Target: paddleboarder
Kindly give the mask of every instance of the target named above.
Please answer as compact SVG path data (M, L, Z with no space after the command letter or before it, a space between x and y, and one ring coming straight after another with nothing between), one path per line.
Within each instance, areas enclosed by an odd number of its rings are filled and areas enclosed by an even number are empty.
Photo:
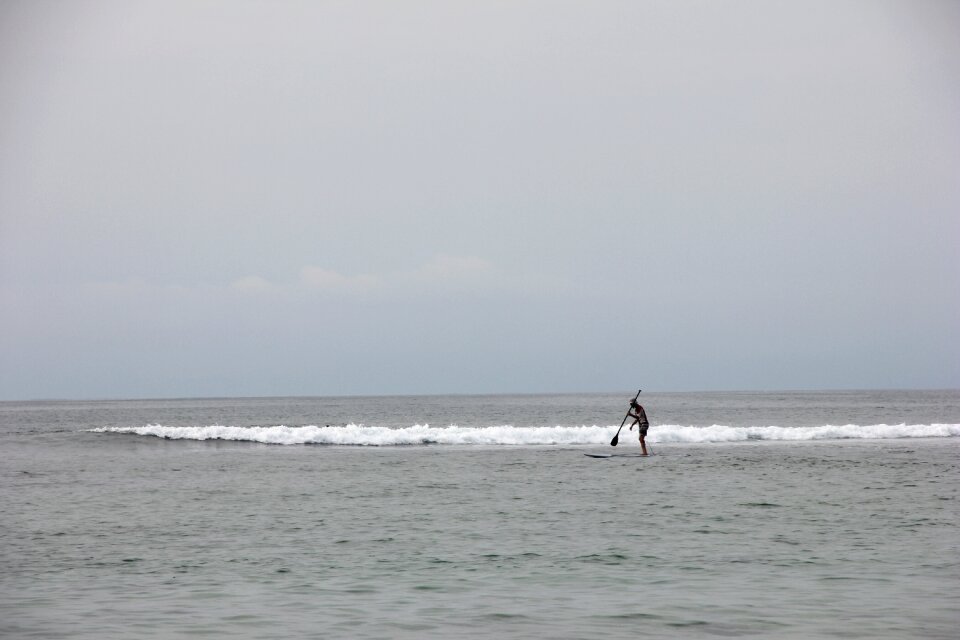
M645 442L645 438L649 425L649 423L644 408L634 399L631 403L631 409L627 415L634 418L634 420L629 429L631 432L634 426L638 426L639 438L640 445L642 449L642 455L646 456L648 453Z

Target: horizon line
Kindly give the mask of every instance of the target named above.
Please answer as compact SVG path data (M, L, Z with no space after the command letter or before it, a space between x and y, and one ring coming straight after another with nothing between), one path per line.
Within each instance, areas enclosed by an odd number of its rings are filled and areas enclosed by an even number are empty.
M366 393L270 395L257 395L163 396L119 397L61 397L6 399L0 399L0 403L83 402L131 402L156 401L231 400L304 399L341 398L391 398L444 397L543 396L600 395L630 394L632 390L621 389L606 391L547 391L533 392L525 391L503 392L405 393ZM850 387L836 388L729 389L671 390L649 390L641 392L648 394L713 394L726 393L733 394L742 393L831 393L920 391L929 392L960 391L960 388L942 387Z

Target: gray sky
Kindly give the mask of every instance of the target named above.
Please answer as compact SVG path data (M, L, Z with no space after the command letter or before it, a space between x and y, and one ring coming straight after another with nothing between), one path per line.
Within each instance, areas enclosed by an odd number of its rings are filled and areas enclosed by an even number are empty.
M960 387L960 117L960 2L893 2L53 2L0 3L0 398L535 392L647 389L654 390Z

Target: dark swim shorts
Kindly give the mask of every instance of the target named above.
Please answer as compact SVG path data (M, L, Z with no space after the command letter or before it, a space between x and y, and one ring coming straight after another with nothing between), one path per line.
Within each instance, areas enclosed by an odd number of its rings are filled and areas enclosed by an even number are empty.
M647 431L649 426L648 424L640 424L639 427L639 435L644 437L647 435Z

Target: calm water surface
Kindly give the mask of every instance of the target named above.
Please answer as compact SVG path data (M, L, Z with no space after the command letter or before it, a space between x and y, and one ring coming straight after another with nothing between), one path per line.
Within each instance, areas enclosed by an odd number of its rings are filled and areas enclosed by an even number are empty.
M477 429L505 426L532 437L541 428L599 426L607 441L622 418L625 395L404 398L270 399L0 404L0 536L0 633L7 637L74 638L221 636L259 638L586 637L706 637L756 635L763 637L954 638L960 623L960 463L960 437L816 439L814 429L827 425L955 425L960 423L960 392L864 392L841 394L653 394L643 397L655 432L681 434L681 428L768 427L809 430L810 439L658 443L653 458L590 459L583 452L631 451L635 441L622 435L619 449L600 444L349 446L278 445L87 431L96 428L310 425L402 429L415 425Z

